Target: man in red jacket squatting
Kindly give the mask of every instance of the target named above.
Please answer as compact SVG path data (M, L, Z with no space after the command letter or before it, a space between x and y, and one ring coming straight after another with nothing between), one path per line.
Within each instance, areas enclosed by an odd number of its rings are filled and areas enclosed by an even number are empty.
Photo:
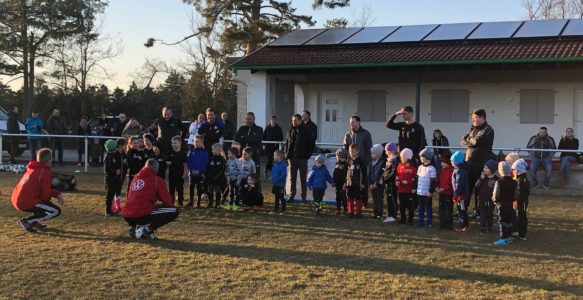
M131 236L137 238L156 239L155 230L167 224L176 219L179 213L178 209L173 205L173 201L164 181L164 180L157 176L159 164L156 160L151 158L147 160L145 165L135 177L131 183L129 194L126 200L122 213L129 226L128 230Z
M36 157L36 161L30 161L27 167L27 171L14 189L11 198L12 203L16 210L33 213L30 217L20 219L17 224L28 232L36 232L37 229L42 229L46 227L41 221L45 221L56 217L60 215L61 209L50 201L51 198L57 198L60 204L64 204L64 199L59 190L52 189L52 177L51 168L53 159L51 149L44 148L37 151Z

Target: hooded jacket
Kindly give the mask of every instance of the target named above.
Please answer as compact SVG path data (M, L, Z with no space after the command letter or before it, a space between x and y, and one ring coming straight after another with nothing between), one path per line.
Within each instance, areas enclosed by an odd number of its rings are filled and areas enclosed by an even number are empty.
M328 171L325 165L318 167L314 165L311 169L308 179L307 186L313 189L327 189L327 183L334 184L333 180Z
M285 187L286 182L287 170L287 164L282 160L280 161L275 161L273 165L271 174L273 185L277 187L281 188Z
M458 167L454 169L452 176L453 198L454 201L463 201L468 198L470 193L469 180L469 168L466 163L461 163Z
M45 163L33 161L30 161L27 166L27 170L12 192L11 200L14 207L20 211L24 211L35 207L39 202L48 200L52 197L56 198L60 195L60 191L52 188L52 173L50 167Z
M173 201L163 179L159 178L151 168L144 167L134 178L130 185L129 193L122 211L125 218L136 218L151 214L157 201L161 201L165 207L173 207Z

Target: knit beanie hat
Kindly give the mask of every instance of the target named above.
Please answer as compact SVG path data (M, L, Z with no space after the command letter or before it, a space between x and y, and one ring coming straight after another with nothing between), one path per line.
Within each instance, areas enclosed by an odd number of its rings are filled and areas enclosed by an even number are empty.
M392 152L394 153L398 151L398 145L395 143L387 143L385 146L385 151Z
M345 148L340 148L336 151L336 155L337 159L345 159L345 161L348 157L348 153Z
M501 177L502 176L510 176L511 170L511 168L509 164L505 161L498 163L498 171Z
M512 170L516 170L519 174L523 174L526 173L527 165L526 161L523 159L518 159L512 164L511 168Z
M151 134L147 133L143 135L143 137L150 141L153 145L156 141L156 140L154 136Z
M512 165L512 164L520 158L519 154L516 152L511 152L507 154L505 158L505 161Z
M109 152L115 150L117 147L117 143L116 141L112 139L108 139L104 144L104 146L107 152Z
M492 173L496 173L495 172L497 168L497 162L491 159L485 163L485 165Z
M457 165L458 165L464 162L465 156L464 152L460 151L456 151L451 157L450 160Z
M434 152L433 150L428 148L424 148L420 153L420 157L423 157L427 159L428 160L432 160L434 156Z
M383 151L383 148L381 144L376 144L370 149L371 153L371 154L380 155L382 155Z
M317 156L315 160L318 162L322 163L322 165L325 161L326 159L326 156L322 154L321 154Z
M400 152L400 156L402 160L404 162L412 159L413 155L412 149L406 148Z

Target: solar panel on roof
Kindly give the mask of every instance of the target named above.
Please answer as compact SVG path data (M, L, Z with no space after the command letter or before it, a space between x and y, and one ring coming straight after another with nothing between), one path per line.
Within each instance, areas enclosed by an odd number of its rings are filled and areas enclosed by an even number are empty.
M569 22L562 33L561 36L570 36L583 35L583 20L581 19L572 19L574 20L569 20Z
M501 22L483 23L466 39L494 39L511 38L512 36L520 26L524 22L520 21L512 21L508 22Z
M457 24L444 24L439 26L424 39L424 41L454 40L461 40L466 38L480 23L459 23Z
M325 32L308 41L305 45L324 45L339 44L364 28L336 28L334 29L329 29Z
M292 46L301 45L319 34L327 29L305 29L303 30L294 30L270 43L269 46Z
M413 42L420 41L439 25L413 25L411 26L403 26L394 32L381 42Z
M567 20L538 20L534 21L525 21L522 26L514 36L516 38L540 37L559 36L559 35L567 22Z
M399 26L388 26L384 27L369 27L365 28L354 35L347 40L342 43L347 44L370 43L377 43L399 28Z

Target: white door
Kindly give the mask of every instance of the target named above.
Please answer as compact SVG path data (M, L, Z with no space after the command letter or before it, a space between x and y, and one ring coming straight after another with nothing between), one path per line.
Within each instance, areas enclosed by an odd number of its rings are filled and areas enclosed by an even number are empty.
M576 90L575 93L575 124L574 133L576 137L578 137L579 140L583 139L583 90Z
M342 110L341 112L342 105L340 102L340 97L335 93L322 93L321 112L320 116L321 126L319 142L324 143L342 143L341 128L343 128L342 119Z

